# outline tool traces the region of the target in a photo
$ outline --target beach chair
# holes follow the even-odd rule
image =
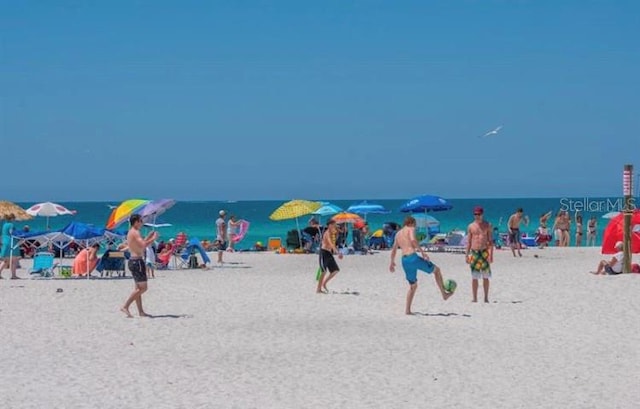
[[[279,237],[269,237],[269,238],[267,242],[267,250],[271,250],[271,251],[275,250],[279,250],[282,246],[282,239]]]
[[[97,268],[102,278],[105,274],[108,278],[114,274],[118,276],[122,277],[126,276],[125,263],[126,259],[125,252],[121,251],[107,251],[103,256],[100,262],[100,268]]]
[[[33,265],[29,272],[32,278],[38,278],[53,277],[54,273],[54,268],[57,266],[54,262],[54,254],[47,252],[39,252],[34,255],[33,261]]]

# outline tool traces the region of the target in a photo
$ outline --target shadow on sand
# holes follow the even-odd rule
[[[165,314],[155,315],[149,314],[148,318],[155,319],[170,318],[174,319],[185,318],[193,318],[193,315],[185,314],[178,314],[180,315],[172,314]]]
[[[471,317],[471,315],[469,314],[448,313],[429,313],[415,312],[411,315],[417,316],[436,317],[453,317],[451,316],[460,317]]]

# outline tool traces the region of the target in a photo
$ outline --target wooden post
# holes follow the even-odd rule
[[[623,172],[623,185],[624,205],[623,212],[624,216],[623,235],[623,250],[624,254],[623,261],[623,273],[631,273],[631,221],[634,208],[633,189],[633,182],[632,178],[633,174],[633,165],[625,165]]]

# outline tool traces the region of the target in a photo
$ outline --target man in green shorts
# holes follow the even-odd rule
[[[472,302],[477,302],[478,281],[481,277],[483,281],[484,300],[487,304],[489,301],[489,280],[491,277],[491,270],[490,265],[493,261],[493,252],[492,229],[491,225],[483,219],[483,208],[478,206],[474,208],[474,221],[468,227],[467,231],[466,262],[470,265],[472,277],[472,289],[473,297]]]

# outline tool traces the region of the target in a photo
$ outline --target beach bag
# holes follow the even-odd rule
[[[638,264],[632,264],[632,267],[631,272],[634,273],[640,273],[640,265]]]

